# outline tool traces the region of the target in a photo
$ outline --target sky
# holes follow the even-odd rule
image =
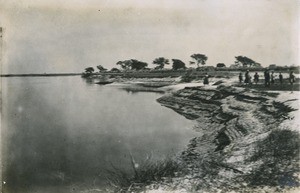
[[[214,66],[218,63],[233,64],[236,56],[241,55],[246,56],[265,66],[272,64],[283,65],[299,65],[299,45],[300,41],[299,32],[299,16],[300,0],[294,0],[157,0],[150,1],[136,0],[129,0],[123,1],[109,0],[25,0],[21,2],[14,0],[0,0],[0,25],[3,29],[1,68],[2,74],[13,73],[47,73],[70,72],[81,72],[87,67],[101,65],[109,69],[116,66],[119,60],[136,59],[149,63],[149,67],[153,67],[152,62],[155,58],[160,57],[180,59],[188,65],[192,54],[199,53],[207,55],[207,65]]]

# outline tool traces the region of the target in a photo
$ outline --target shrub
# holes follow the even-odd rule
[[[299,183],[295,176],[296,173],[299,172],[299,154],[300,140],[299,133],[294,131],[286,130],[273,130],[268,136],[268,137],[261,141],[257,145],[258,149],[256,153],[251,157],[250,161],[256,161],[260,160],[264,162],[255,172],[250,175],[248,179],[251,185],[256,186],[279,186],[283,187],[288,186],[299,186]]]
[[[108,175],[107,179],[109,184],[116,190],[121,192],[124,191],[128,191],[128,189],[142,190],[146,186],[151,184],[155,182],[159,182],[166,178],[175,177],[179,173],[183,174],[184,169],[183,164],[179,162],[172,158],[166,158],[160,161],[154,161],[148,160],[143,163],[137,168],[134,162],[134,160],[131,156],[132,169],[134,170],[133,174],[129,174],[123,170],[119,169],[112,165],[112,170],[108,170]]]

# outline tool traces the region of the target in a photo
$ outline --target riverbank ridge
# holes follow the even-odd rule
[[[184,192],[227,192],[231,191],[242,192],[272,192],[290,190],[299,186],[299,123],[293,121],[294,125],[287,125],[287,121],[298,119],[295,115],[289,114],[299,109],[299,101],[293,96],[286,99],[279,96],[286,94],[264,92],[242,88],[220,85],[215,89],[200,87],[188,87],[171,94],[162,97],[158,99],[161,104],[175,111],[189,119],[196,120],[198,123],[194,129],[199,132],[199,136],[192,139],[188,148],[181,154],[180,158],[187,163],[189,174],[183,177],[176,179],[172,179],[172,183],[158,187],[159,190],[180,190]]]
[[[180,177],[166,177],[164,181],[154,183],[146,187],[143,191],[150,192],[285,192],[296,191],[299,186],[299,116],[299,108],[298,93],[257,91],[253,89],[230,86],[220,85],[216,87],[188,87],[166,95],[156,100],[163,105],[172,109],[188,119],[196,120],[198,124],[194,128],[200,135],[191,139],[188,147],[177,159],[185,166],[184,175],[177,174]]]
[[[188,147],[174,159],[177,163],[177,171],[164,176],[160,176],[159,180],[149,182],[145,184],[132,182],[129,187],[122,187],[121,192],[147,192],[151,193],[158,192],[290,192],[299,190],[299,149],[300,145],[299,124],[299,92],[261,90],[254,88],[258,85],[243,85],[237,83],[231,78],[219,79],[214,77],[212,86],[203,86],[202,82],[182,83],[178,84],[178,80],[170,79],[168,85],[164,79],[162,87],[158,84],[161,80],[150,81],[138,80],[128,81],[129,85],[134,82],[139,86],[149,89],[150,92],[157,91],[165,92],[165,95],[157,99],[160,104],[177,112],[186,118],[198,122],[193,128],[199,135],[190,140]]]

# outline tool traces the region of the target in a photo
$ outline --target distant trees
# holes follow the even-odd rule
[[[101,65],[98,65],[97,68],[99,71],[99,72],[103,72],[108,70]]]
[[[109,71],[112,72],[120,72],[120,70],[116,68],[113,68]]]
[[[140,70],[145,68],[149,65],[145,62],[144,62],[134,59],[129,59],[131,60],[126,60],[117,62],[116,64],[121,66],[122,69],[127,70],[131,69],[132,70]]]
[[[172,67],[173,70],[184,69],[186,68],[185,63],[178,59],[172,59],[173,64]]]
[[[89,67],[85,68],[85,73],[86,73],[90,74],[94,72],[94,68],[92,67]]]
[[[169,60],[163,57],[158,57],[160,58],[156,58],[153,62],[153,64],[159,65],[154,68],[156,69],[163,69],[165,65],[168,65],[169,64]]]
[[[150,68],[147,68],[148,64],[146,62],[140,61],[136,59],[129,59],[127,60],[119,61],[115,64],[120,67],[119,69],[115,68],[111,68],[110,72],[121,72],[123,69],[124,71],[131,70],[150,70]],[[261,68],[261,64],[260,64],[249,58],[245,56],[235,56],[235,64],[230,66],[232,66],[236,68],[240,67],[238,66]],[[197,53],[198,54],[193,54],[190,56],[193,60],[188,62],[191,64],[197,64],[198,68],[197,70],[205,70],[209,69],[209,65],[208,67],[201,67],[198,65],[205,65],[208,58],[206,55]],[[164,69],[165,65],[169,65],[170,63],[169,59],[167,59],[163,57],[158,57],[154,59],[152,63],[155,65],[155,69]],[[172,69],[175,70],[182,69],[186,69],[186,65],[182,60],[178,59],[173,59],[171,60],[172,64]],[[87,75],[92,75],[95,70],[93,67],[86,67],[84,73]],[[96,66],[100,73],[101,72],[106,72],[107,70],[104,66],[100,65]],[[218,68],[223,68],[227,66],[223,63],[217,63],[216,66]],[[211,66],[211,68],[215,68],[213,67]]]
[[[131,65],[131,60],[125,60],[123,61],[119,61],[115,64],[121,66],[122,69],[125,70],[126,70],[130,69]]]
[[[235,64],[242,65],[244,67],[249,67],[247,66],[251,67],[253,65],[260,64],[251,59],[247,57],[243,56],[237,56],[235,57],[236,59]]]
[[[140,70],[145,68],[149,65],[145,62],[144,62],[133,59],[134,60],[130,60],[132,61],[131,65],[131,69],[134,70]]]
[[[192,58],[196,61],[197,67],[199,67],[199,64],[204,65],[205,65],[206,61],[208,58],[206,55],[202,54],[194,54],[190,56]],[[194,64],[195,62],[191,61],[190,64]]]
[[[256,67],[262,67],[260,63],[255,63],[251,66]]]
[[[221,68],[223,67],[225,67],[227,66],[223,63],[219,63],[215,66]]]

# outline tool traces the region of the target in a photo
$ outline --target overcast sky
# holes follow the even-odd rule
[[[133,59],[141,60],[151,64],[154,58],[163,56],[170,59],[175,58],[183,60],[187,65],[191,59],[190,55],[197,53],[207,54],[208,58],[207,65],[215,65],[220,62],[224,63],[228,66],[234,62],[234,56],[244,55],[249,57],[265,66],[272,64],[284,65],[299,64],[299,13],[300,1],[296,0],[196,0],[159,0],[155,1],[129,0],[124,1],[108,0],[48,0],[28,0],[20,2],[15,0],[0,0],[0,26],[4,27],[3,46],[2,73],[81,72],[86,67],[100,64],[110,69],[120,60]]]

